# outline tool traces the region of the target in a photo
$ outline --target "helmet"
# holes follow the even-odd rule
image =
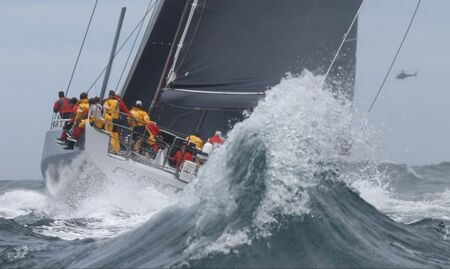
[[[222,136],[222,135],[221,131],[216,131],[215,134],[217,136]]]
[[[141,100],[137,100],[135,104],[137,106],[142,106],[142,101]]]

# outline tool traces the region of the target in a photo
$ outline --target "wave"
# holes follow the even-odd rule
[[[306,72],[301,77],[288,77],[271,90],[248,118],[234,127],[224,145],[212,154],[206,165],[200,169],[197,179],[184,190],[178,202],[154,214],[151,219],[134,229],[111,239],[69,244],[58,243],[58,254],[51,255],[55,249],[53,244],[38,252],[33,252],[34,258],[17,262],[18,266],[55,267],[233,267],[409,267],[450,267],[450,260],[447,254],[450,249],[444,233],[447,223],[439,220],[440,230],[434,229],[436,219],[409,225],[392,220],[377,203],[387,197],[393,201],[401,201],[394,195],[408,191],[406,182],[420,184],[424,176],[420,168],[397,165],[350,161],[341,155],[350,142],[357,143],[360,135],[351,128],[353,117],[350,103],[335,97],[333,93],[321,89],[323,78]],[[381,194],[372,196],[375,207],[367,202],[375,192]],[[90,201],[90,206],[97,204]],[[136,210],[132,207],[125,210]]]

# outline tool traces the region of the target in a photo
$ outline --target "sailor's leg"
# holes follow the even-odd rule
[[[112,118],[109,114],[105,114],[105,130],[111,134],[113,127],[112,122]]]
[[[120,153],[120,148],[119,133],[119,129],[117,125],[115,124],[118,124],[118,119],[113,119],[112,122],[111,137],[110,141],[111,147],[112,152],[116,154]]]
[[[121,151],[120,150],[119,133],[117,132],[111,132],[111,137],[110,141],[111,147],[111,151],[116,154],[117,154]]]

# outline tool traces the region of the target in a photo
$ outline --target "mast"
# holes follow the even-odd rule
[[[167,83],[165,84],[168,84],[175,79],[174,75],[174,70],[177,63],[180,52],[183,47],[184,42],[189,28],[192,21],[192,19],[198,3],[198,0],[194,0],[192,4],[191,8],[183,33],[177,46],[177,49],[175,53],[171,68],[170,68],[167,79]]]
[[[126,10],[126,7],[122,7],[115,35],[111,51],[110,56],[105,74],[104,79],[101,90],[100,96],[100,100],[103,100],[108,82],[113,62],[114,56],[116,52],[116,49],[122,25]]]

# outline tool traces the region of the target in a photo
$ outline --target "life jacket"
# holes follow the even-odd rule
[[[58,111],[60,114],[71,113],[72,111],[72,104],[70,102],[67,98],[61,98],[56,102],[57,104]]]
[[[200,150],[202,149],[203,145],[203,141],[198,137],[194,135],[191,135],[187,137],[186,140],[191,143],[195,144],[195,147]]]

